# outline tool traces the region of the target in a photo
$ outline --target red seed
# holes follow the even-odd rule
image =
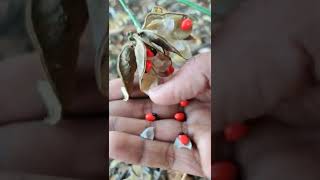
[[[234,142],[239,140],[245,136],[247,135],[248,131],[248,127],[244,124],[237,122],[235,123],[233,123],[226,127],[224,130],[225,139],[230,142]]]
[[[183,134],[182,134],[178,136],[179,139],[182,144],[187,145],[189,142],[189,137],[187,135]]]
[[[180,113],[176,113],[174,116],[174,118],[178,121],[184,121],[185,119],[185,114],[182,112],[178,112]]]
[[[156,115],[155,117],[153,113],[148,113],[145,115],[145,119],[148,121],[155,121],[156,119]]]
[[[180,105],[181,107],[185,107],[189,105],[189,102],[186,100],[182,100],[184,101],[180,101]]]
[[[147,57],[154,57],[154,53],[148,48],[146,48],[146,53]]]
[[[152,64],[151,60],[147,60],[146,63],[146,73],[150,72],[150,71],[152,68]]]
[[[174,68],[171,64],[167,69],[166,71],[167,75],[171,75],[174,71]]]
[[[213,165],[212,164],[211,171],[212,176],[211,176],[213,180],[235,180],[237,175],[237,170],[236,166],[232,163],[228,161],[221,161],[223,162],[218,162]]]
[[[182,20],[180,27],[181,30],[186,31],[190,30],[192,27],[192,20],[188,18],[186,18]]]

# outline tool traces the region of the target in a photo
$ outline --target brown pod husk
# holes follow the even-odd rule
[[[124,85],[124,92],[125,96],[125,100],[129,100],[128,99],[133,90],[134,82],[133,83],[134,80],[135,72],[137,68],[137,66],[134,48],[133,49],[132,43],[127,43],[123,48],[118,58],[117,66],[117,70],[120,77]],[[127,96],[128,94],[128,98]]]
[[[148,72],[150,73],[144,73],[143,78],[141,80],[140,87],[141,91],[146,92],[151,88],[157,86],[158,84],[158,79],[157,74],[153,71]]]
[[[135,36],[132,37],[135,39],[135,49],[134,49],[136,60],[138,74],[139,80],[140,89],[141,88],[143,79],[145,77],[143,77],[145,73],[146,63],[146,48],[142,40]]]
[[[75,81],[75,73],[79,51],[79,42],[88,20],[86,1],[82,0],[76,2],[69,0],[28,0],[26,7],[26,22],[28,33],[34,46],[40,55],[42,64],[52,88],[62,105],[63,109],[67,109],[68,105],[70,105],[73,92],[72,91]]]
[[[180,29],[180,27],[181,23],[184,18],[190,18],[185,14],[172,12],[168,12],[164,9],[160,7],[156,7],[151,11],[153,12],[148,13],[143,24],[142,29],[147,30],[153,30],[157,31],[162,28],[163,28],[165,23],[164,23],[166,19],[172,19],[174,22],[174,28],[169,34],[169,38],[171,38],[175,40],[183,40],[187,38],[191,35],[192,29],[192,27],[190,30],[186,31]]]
[[[152,62],[155,69],[158,74],[161,73],[166,72],[167,68],[171,65],[172,65],[172,63],[171,58],[163,53],[159,52],[158,52],[156,56],[152,58]]]
[[[166,51],[168,51],[176,54],[184,58],[180,52],[164,38],[161,36],[157,34],[152,31],[148,30],[143,30],[138,33],[138,34],[142,39],[144,42],[148,42],[148,44],[152,44],[153,43],[161,47]]]

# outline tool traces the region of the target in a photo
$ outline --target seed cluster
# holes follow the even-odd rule
[[[189,102],[186,100],[182,100],[184,101],[180,101],[179,106],[180,104],[181,111],[180,111],[176,113],[175,114],[173,118],[174,119],[177,121],[182,122],[186,121],[186,115],[183,111],[183,108],[187,106],[188,106]],[[191,142],[189,137],[185,134],[182,132],[178,135],[178,139],[180,143],[184,145],[188,145]],[[160,119],[158,115],[157,114],[152,112],[149,112],[145,114],[145,120],[149,121],[150,122],[154,122],[152,121],[158,120]]]

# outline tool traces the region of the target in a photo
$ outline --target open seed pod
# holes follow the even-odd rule
[[[190,19],[190,17],[183,13],[169,12],[163,8],[161,7],[155,7],[150,13],[149,12],[145,18],[145,20],[142,29],[146,30],[150,30],[154,31],[158,34],[160,34],[164,37],[169,39],[178,40],[183,40],[191,37],[192,27],[188,30],[184,30],[180,29],[182,21],[186,19]]]
[[[124,87],[121,89],[124,96],[124,100],[128,100],[130,96],[135,74],[134,71],[137,70],[139,84],[141,92],[146,92],[151,88],[157,86],[160,78],[170,76],[174,70],[173,64],[181,66],[186,60],[185,54],[188,58],[192,55],[190,49],[184,41],[186,39],[190,39],[192,28],[185,30],[180,30],[181,21],[189,17],[187,15],[180,13],[171,13],[160,7],[156,7],[146,16],[143,28],[137,32],[139,33],[129,33],[128,39],[131,43],[124,45],[118,59],[118,72],[123,82]],[[168,31],[167,29],[163,29],[163,22],[168,19],[172,20],[174,25],[172,31]],[[179,51],[176,47],[180,48]],[[173,56],[176,59],[172,59]],[[133,53],[133,48],[134,50],[134,56]]]
[[[123,48],[118,58],[117,66],[117,70],[120,77],[124,85],[124,89],[122,91],[126,100],[130,99],[129,98],[129,94],[131,94],[133,89],[133,87],[134,75],[137,68],[136,58],[135,54],[135,50],[132,43],[130,42],[123,47]]]
[[[142,29],[152,31],[157,34],[161,35],[163,37],[171,44],[177,49],[178,49],[181,54],[179,56],[174,54],[170,55],[174,63],[178,66],[180,66],[186,62],[184,61],[192,56],[191,50],[188,44],[190,40],[196,39],[191,35],[192,30],[192,26],[187,30],[183,30],[180,28],[181,24],[184,19],[190,19],[190,17],[185,14],[181,13],[169,12],[163,8],[158,6],[153,8],[152,12],[147,15]]]
[[[86,0],[82,0],[75,2],[68,0],[30,0],[26,2],[26,27],[31,40],[36,50],[39,52],[42,64],[47,76],[47,87],[52,87],[50,88],[40,89],[46,101],[50,101],[53,99],[57,99],[58,103],[48,108],[49,112],[60,113],[63,113],[55,110],[50,111],[50,109],[60,109],[61,107],[52,107],[55,106],[62,106],[62,111],[63,110],[68,109],[72,96],[72,91],[75,81],[75,71],[79,52],[79,44],[80,38],[88,20]],[[47,91],[50,89],[53,92],[49,95],[53,97],[48,97]],[[60,119],[51,119],[50,122],[54,123]],[[51,102],[46,102],[46,104],[54,104]]]

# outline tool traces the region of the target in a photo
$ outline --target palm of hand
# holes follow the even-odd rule
[[[138,93],[134,96],[140,99],[132,99],[126,102],[121,100],[121,96],[119,90],[122,83],[118,80],[114,80],[109,85],[110,90],[109,99],[109,157],[127,162],[128,163],[145,165],[146,166],[176,170],[199,176],[210,176],[211,162],[211,115],[210,110],[211,106],[210,102],[201,102],[196,100],[190,101],[190,103],[185,109],[187,120],[183,123],[177,121],[173,119],[175,113],[179,111],[179,105],[163,106],[153,104],[151,100]],[[173,144],[177,136],[182,132],[187,133],[193,143],[193,150],[183,149],[176,149]],[[155,140],[144,140],[139,137],[140,133],[146,128],[151,126],[155,128]],[[158,114],[161,119],[151,123],[143,119],[147,112],[152,112]]]

